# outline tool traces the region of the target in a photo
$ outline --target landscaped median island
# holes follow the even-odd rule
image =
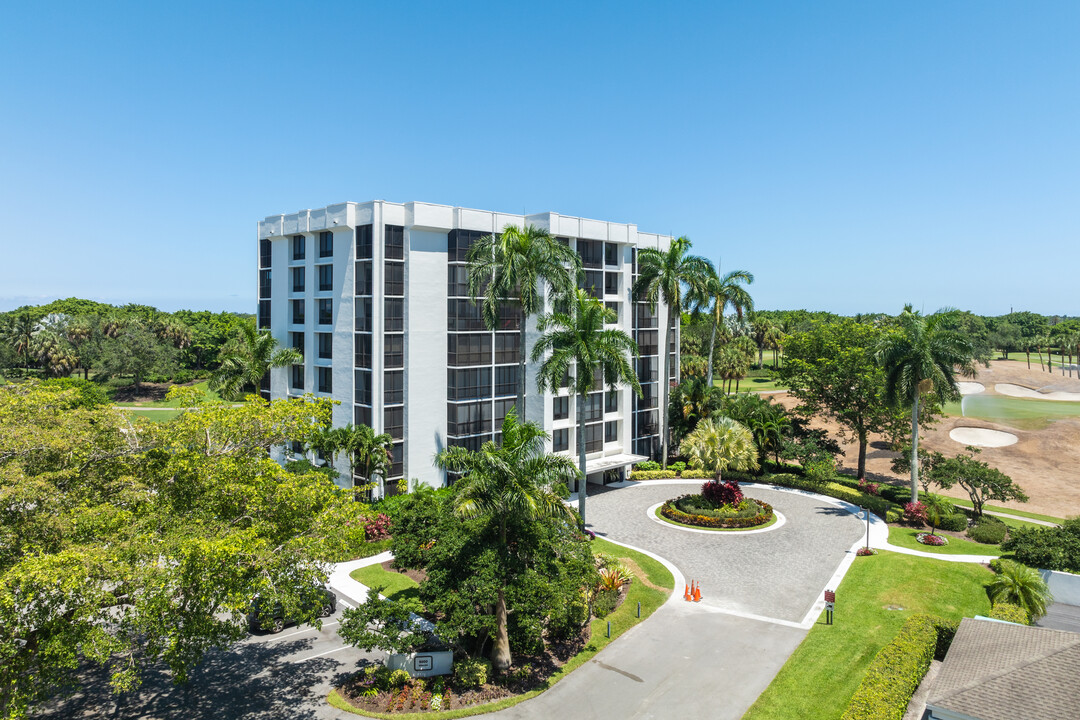
[[[743,497],[737,483],[706,483],[702,488],[702,493],[684,495],[664,503],[657,513],[663,518],[676,524],[709,529],[726,530],[759,528],[775,522],[775,515],[771,505],[763,501]]]
[[[329,702],[338,708],[370,717],[401,717],[418,714],[428,720],[463,717],[497,711],[541,694],[629,629],[648,618],[667,599],[675,584],[672,574],[657,559],[597,537],[589,543],[595,556],[600,580],[590,591],[593,608],[590,621],[575,637],[550,645],[543,653],[516,653],[510,671],[497,676],[486,659],[456,658],[454,675],[437,678],[410,678],[405,671],[391,671],[380,665],[371,665],[360,670],[344,684],[330,693]],[[422,612],[418,579],[425,580],[423,575],[395,571],[386,563],[353,570],[352,578],[370,587],[383,587],[387,601],[404,601]]]

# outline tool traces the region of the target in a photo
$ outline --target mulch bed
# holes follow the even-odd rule
[[[393,567],[393,560],[382,562],[380,565],[385,571],[404,575],[408,577],[419,584],[423,583],[427,579],[425,571],[420,570],[415,570],[411,569],[405,570],[398,569]]]

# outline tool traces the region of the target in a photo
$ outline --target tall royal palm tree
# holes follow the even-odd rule
[[[303,361],[303,355],[295,348],[278,348],[277,340],[267,331],[258,331],[252,321],[239,325],[240,333],[221,353],[221,364],[210,380],[209,387],[228,400],[237,399],[248,389],[257,390],[263,377],[273,368],[285,367]]]
[[[496,608],[496,632],[490,660],[497,671],[504,672],[511,665],[506,598],[506,573],[516,529],[554,517],[575,523],[573,512],[562,502],[566,485],[577,473],[569,458],[545,453],[544,442],[547,436],[537,423],[518,423],[516,409],[512,409],[503,421],[501,442],[486,441],[478,452],[457,446],[441,451],[436,457],[436,464],[443,469],[464,474],[456,484],[455,513],[463,518],[482,518],[497,524],[504,565],[500,570],[500,583]]]
[[[706,287],[712,266],[705,258],[688,254],[691,244],[690,239],[684,236],[674,239],[666,251],[650,248],[641,249],[638,253],[638,278],[632,289],[632,297],[643,298],[655,307],[658,300],[666,304],[670,319],[664,330],[664,341],[661,349],[663,374],[661,378],[662,394],[661,400],[662,464],[666,468],[668,457],[669,433],[669,420],[670,352],[672,325],[680,321],[685,299],[706,297]]]
[[[688,298],[694,306],[703,311],[708,311],[712,318],[712,328],[709,346],[707,383],[713,383],[713,360],[717,330],[724,322],[724,313],[729,307],[735,311],[738,318],[742,320],[744,313],[753,311],[753,301],[745,286],[753,283],[754,277],[750,272],[743,270],[734,270],[721,275],[718,263],[715,269],[710,263],[704,281],[699,288],[696,283],[689,283],[695,292]]]
[[[896,327],[885,334],[877,351],[877,358],[886,373],[886,402],[893,407],[906,406],[911,408],[912,437],[911,458],[911,502],[918,502],[918,436],[919,402],[921,395],[934,395],[942,403],[958,395],[957,376],[974,377],[975,349],[967,336],[950,328],[956,310],[947,310],[925,317],[908,305],[898,318]]]
[[[606,330],[604,324],[614,322],[614,312],[579,288],[570,304],[569,313],[558,311],[541,316],[538,327],[542,335],[533,348],[531,361],[541,363],[538,373],[538,390],[557,393],[573,367],[573,374],[570,387],[577,396],[577,447],[579,459],[578,502],[581,523],[585,524],[585,505],[587,492],[586,451],[584,437],[586,400],[597,381],[606,382],[610,391],[614,391],[620,382],[630,385],[639,396],[642,391],[629,358],[637,355],[637,344],[624,331],[612,328]]]
[[[516,306],[520,313],[519,342],[519,361],[516,405],[520,417],[525,418],[526,372],[526,327],[528,318],[541,312],[544,304],[543,284],[552,299],[572,295],[581,264],[578,254],[552,237],[548,231],[530,224],[522,227],[507,224],[501,234],[484,236],[471,246],[468,253],[468,291],[474,302],[481,299],[484,323],[492,331],[499,327],[501,308],[505,305]]]

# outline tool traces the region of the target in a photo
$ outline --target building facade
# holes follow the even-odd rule
[[[454,444],[477,449],[486,440],[497,439],[502,421],[515,403],[520,353],[530,351],[538,336],[535,316],[526,325],[527,348],[520,348],[520,317],[509,308],[492,332],[467,294],[467,252],[472,243],[509,225],[535,224],[579,252],[585,271],[583,287],[615,312],[618,327],[635,337],[641,353],[634,361],[643,393],[641,398],[622,385],[614,393],[601,386],[587,397],[585,439],[589,482],[601,482],[621,474],[630,464],[659,453],[660,354],[667,308],[633,300],[630,295],[639,248],[667,249],[671,237],[638,232],[636,226],[545,213],[518,215],[415,202],[374,202],[333,204],[321,209],[268,217],[258,224],[259,328],[269,329],[281,345],[302,350],[304,363],[272,371],[262,390],[265,397],[278,399],[307,393],[339,401],[333,411],[333,425],[364,424],[393,437],[392,467],[385,479],[387,489],[404,477],[440,487],[448,480],[432,461],[439,451]],[[564,388],[558,393],[538,393],[535,365],[526,363],[527,419],[539,423],[550,435],[548,450],[576,458],[576,398]],[[678,379],[678,332],[672,345],[671,381]],[[347,464],[339,462],[340,485],[351,487]],[[300,455],[303,448],[285,448],[285,455]]]

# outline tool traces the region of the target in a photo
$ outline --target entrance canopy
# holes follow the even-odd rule
[[[624,467],[628,465],[648,460],[648,457],[639,455],[622,453],[620,454],[602,457],[586,461],[586,474],[589,475],[611,469]]]

